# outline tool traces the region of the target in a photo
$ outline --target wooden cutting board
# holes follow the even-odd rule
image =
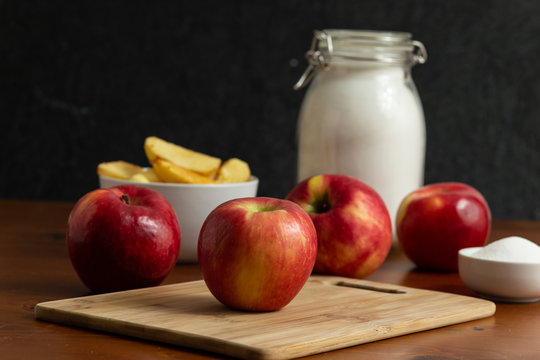
[[[336,277],[312,276],[295,299],[283,309],[274,312],[252,313],[232,310],[222,305],[211,295],[203,281],[199,281],[40,303],[35,308],[35,315],[37,319],[124,335],[186,347],[194,348],[246,359],[284,359],[304,356],[486,317],[495,313],[495,304],[489,301],[460,295],[411,288],[368,281]]]

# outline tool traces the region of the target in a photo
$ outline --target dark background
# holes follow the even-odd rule
[[[540,113],[540,1],[401,0],[337,1],[36,1],[0,0],[0,155],[0,198],[74,200],[98,186],[95,170],[98,162],[122,159],[146,166],[142,144],[146,136],[155,135],[190,148],[224,158],[236,156],[247,160],[261,180],[259,195],[283,197],[295,183],[296,150],[295,137],[296,118],[305,91],[293,92],[292,87],[305,68],[304,52],[309,48],[313,29],[342,28],[407,31],[425,44],[429,54],[428,63],[414,68],[413,76],[423,102],[427,129],[426,183],[454,180],[471,184],[485,194],[495,218],[540,219],[540,128],[537,121]]]

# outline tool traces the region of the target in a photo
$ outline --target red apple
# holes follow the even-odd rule
[[[454,272],[458,270],[458,251],[463,248],[483,246],[489,234],[491,226],[491,214],[488,204],[480,192],[466,184],[454,182],[448,182],[428,185],[414,191],[403,199],[398,210],[396,221],[396,228],[399,241],[404,253],[420,268],[429,270]]]
[[[85,195],[76,203],[69,216],[67,231],[67,247],[72,264],[83,283],[93,292],[107,292],[158,285],[168,274],[176,263],[180,245],[180,229],[175,212],[165,197],[153,190],[137,186],[119,186],[111,188],[95,190]]]
[[[392,228],[390,216],[382,199],[371,187],[358,179],[347,175],[324,174],[311,177],[300,182],[289,193],[285,198],[299,204],[304,210],[308,212],[316,228],[318,237],[318,252],[314,271],[325,274],[330,274],[358,278],[364,278],[378,269],[386,258],[391,247],[392,239]]]
[[[280,309],[288,304],[299,292],[309,277],[314,265],[317,249],[317,241],[315,229],[309,217],[298,205],[286,200],[260,197],[230,200],[220,205],[210,213],[203,224],[198,241],[198,260],[204,280],[211,293],[222,303],[232,308],[251,311],[268,311]]]

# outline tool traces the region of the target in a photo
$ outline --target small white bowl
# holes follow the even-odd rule
[[[105,188],[122,185],[137,185],[158,191],[168,199],[175,211],[181,228],[181,244],[178,261],[182,263],[193,263],[197,262],[197,250],[198,236],[203,223],[210,212],[219,205],[224,202],[235,198],[250,197],[256,196],[259,182],[258,177],[253,177],[250,181],[237,183],[217,184],[193,184],[171,183],[159,183],[155,182],[147,183],[137,182],[126,180],[122,180],[100,175],[99,178],[100,187]]]
[[[525,303],[540,301],[540,263],[524,262],[498,261],[478,258],[474,256],[474,252],[479,251],[480,247],[463,248],[459,251],[458,260],[459,274],[463,282],[467,287],[476,292],[481,296],[495,301],[506,302],[518,302]]]

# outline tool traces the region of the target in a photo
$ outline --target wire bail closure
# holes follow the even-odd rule
[[[412,42],[413,46],[413,65],[418,64],[424,64],[427,60],[428,57],[426,48],[425,47],[420,41],[413,40]]]
[[[318,71],[325,71],[330,68],[332,57],[334,54],[334,46],[332,36],[327,32],[318,30],[314,30],[314,35],[311,44],[310,49],[306,52],[305,57],[308,63],[308,66],[299,79],[293,87],[294,90],[299,90],[305,87],[311,81]],[[407,44],[412,46],[412,57],[410,58],[411,66],[418,64],[424,64],[427,60],[427,52],[423,44],[419,41],[413,40],[409,40]],[[404,61],[391,58],[386,58],[382,57],[378,58],[370,58],[343,56],[345,58],[356,60],[379,60],[385,62],[391,62]],[[321,48],[319,44],[324,41],[326,42],[326,47]]]
[[[333,51],[332,37],[328,34],[319,30],[315,30],[310,49],[306,52],[305,57],[308,63],[308,66],[298,81],[293,87],[294,90],[298,90],[306,86],[313,78],[318,70],[325,70],[329,68],[330,64],[330,56],[325,57],[321,51],[318,48],[319,41],[326,40],[327,44],[327,49],[328,55],[331,55]]]

